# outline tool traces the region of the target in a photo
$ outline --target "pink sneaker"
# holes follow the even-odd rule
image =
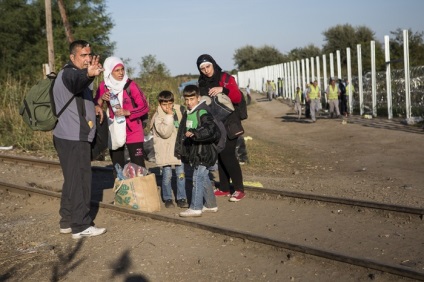
[[[244,199],[245,193],[240,191],[237,191],[232,194],[230,199],[228,200],[232,202],[237,202],[241,200],[243,197]]]
[[[217,196],[230,196],[230,193],[227,191],[222,191],[218,189],[215,189],[214,191],[214,195]]]

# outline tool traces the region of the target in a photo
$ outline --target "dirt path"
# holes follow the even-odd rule
[[[247,132],[273,144],[274,150],[286,151],[287,159],[281,159],[281,166],[287,168],[277,176],[285,178],[280,184],[283,189],[301,191],[330,195],[423,207],[424,197],[424,133],[422,129],[407,127],[401,124],[399,120],[376,119],[368,120],[355,116],[346,118],[344,124],[342,119],[330,119],[323,113],[315,124],[303,118],[299,121],[295,118],[294,111],[287,105],[276,101],[268,102],[263,100],[261,95],[254,94],[253,99],[257,102],[249,108],[249,120],[244,123]]]
[[[96,224],[109,228],[105,235],[78,242],[65,235],[58,235],[58,200],[47,200],[36,197],[18,196],[0,193],[0,281],[203,281],[365,281],[376,278],[380,281],[409,281],[395,276],[327,261],[203,231],[171,224],[136,218],[129,218],[116,213],[101,211],[96,215]],[[265,165],[263,170],[252,170],[253,164],[242,166],[247,181],[260,181],[265,186],[281,189],[423,207],[423,134],[421,129],[408,129],[396,121],[368,120],[352,117],[344,124],[339,120],[322,117],[314,124],[304,119],[297,121],[290,107],[278,101],[264,102],[259,94],[253,94],[254,104],[249,107],[249,119],[244,122],[246,134],[254,139],[246,142],[248,147],[259,146],[261,150],[249,156],[252,163]],[[424,248],[422,219],[359,211],[353,208],[342,208],[316,203],[298,205],[288,200],[262,199],[249,195],[243,201],[234,204],[223,198],[218,199],[219,210],[218,214],[208,214],[198,219],[189,219],[251,232],[260,231],[272,238],[282,239],[316,247],[326,247],[342,251],[350,250],[353,255],[367,255],[399,263],[410,262],[412,267],[422,269],[424,265],[420,251]],[[59,172],[0,164],[0,181],[13,181],[20,184],[33,182],[60,186],[61,178]],[[179,209],[162,209],[161,214],[178,217]]]

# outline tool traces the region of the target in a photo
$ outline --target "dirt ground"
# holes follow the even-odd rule
[[[200,230],[141,218],[129,218],[118,213],[99,210],[95,220],[97,225],[109,229],[105,235],[77,242],[67,235],[58,235],[58,215],[59,199],[48,200],[37,197],[19,196],[0,193],[0,281],[260,281],[409,281],[395,276],[324,260]],[[315,124],[306,119],[297,120],[292,109],[287,104],[276,100],[269,102],[255,92],[249,111],[249,118],[244,123],[247,141],[250,163],[243,166],[245,181],[260,182],[264,187],[396,204],[423,208],[424,193],[423,132],[421,128],[404,126],[397,120],[376,119],[366,120],[356,116],[344,119],[329,119],[324,112]],[[218,214],[208,214],[193,220],[249,232],[261,232],[270,237],[345,252],[359,256],[364,255],[400,264],[408,262],[415,269],[423,271],[424,263],[421,253],[424,248],[422,219],[378,214],[372,212],[359,215],[355,208],[346,208],[342,211],[332,205],[310,204],[300,206],[287,200],[265,199],[248,195],[241,202],[233,204],[223,197],[218,199],[219,210]],[[40,187],[60,187],[62,179],[60,172],[0,164],[0,182],[33,183]],[[178,217],[179,209],[163,209],[159,213]],[[92,165],[106,165],[103,161]]]

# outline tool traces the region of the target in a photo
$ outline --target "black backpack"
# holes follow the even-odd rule
[[[240,120],[244,120],[248,118],[247,107],[247,105],[245,97],[242,91],[239,90],[242,98],[240,103],[236,104],[234,104],[235,109],[237,112],[239,116]],[[225,88],[228,83],[230,78],[230,75],[224,72],[223,74],[222,72],[222,76],[225,76],[224,82],[224,86]]]

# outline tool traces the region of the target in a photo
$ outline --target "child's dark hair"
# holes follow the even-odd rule
[[[183,91],[183,96],[186,97],[199,96],[200,94],[199,87],[195,85],[186,85]]]
[[[163,90],[165,91],[161,91],[158,95],[158,101],[159,103],[168,102],[174,102],[174,96],[172,92],[167,90]]]

